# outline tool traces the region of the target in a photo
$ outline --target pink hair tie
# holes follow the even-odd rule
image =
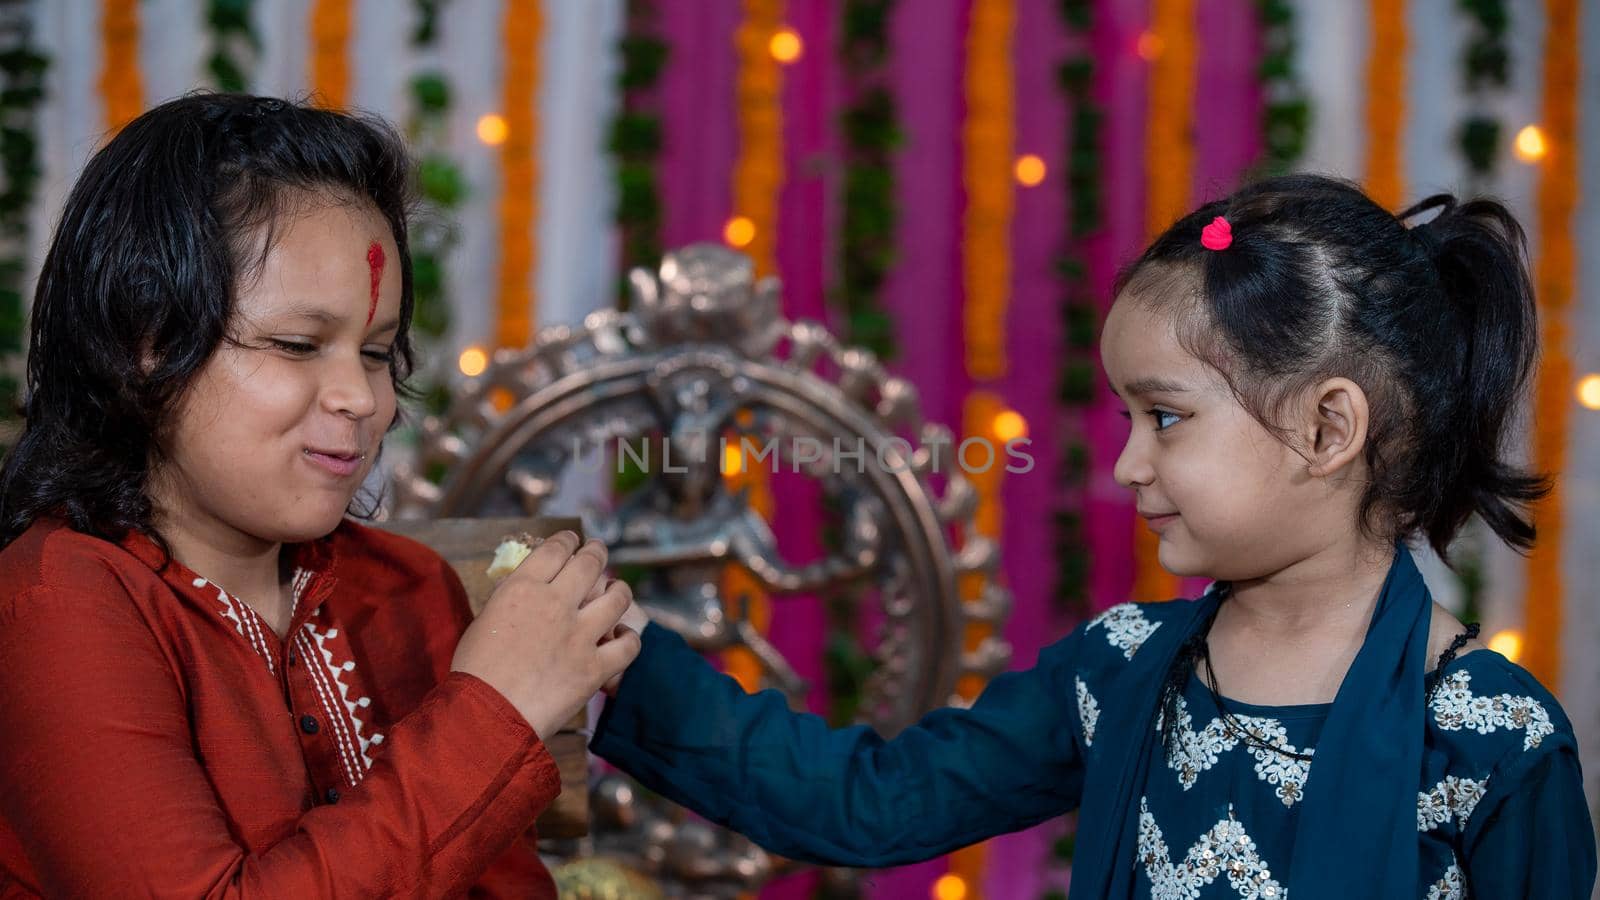
[[[1202,231],[1201,243],[1208,249],[1215,251],[1227,249],[1232,244],[1232,231],[1230,223],[1223,216],[1216,216]]]

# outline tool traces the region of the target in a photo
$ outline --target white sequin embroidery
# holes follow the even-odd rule
[[[1089,692],[1086,683],[1080,678],[1075,678],[1078,709],[1086,746],[1092,745],[1099,712],[1099,706],[1096,700]]]
[[[1106,638],[1110,644],[1123,650],[1125,658],[1131,660],[1146,640],[1160,627],[1160,623],[1152,623],[1147,620],[1137,605],[1133,603],[1123,603],[1106,610],[1094,618],[1085,628],[1085,633],[1103,625],[1106,631]]]
[[[1178,719],[1174,730],[1176,745],[1167,757],[1168,767],[1178,773],[1179,782],[1185,790],[1192,788],[1200,773],[1215,766],[1221,753],[1234,749],[1242,741],[1218,718],[1214,718],[1200,731],[1193,730],[1191,717],[1184,698],[1177,697]],[[1299,759],[1245,742],[1250,753],[1256,758],[1255,772],[1262,781],[1276,786],[1275,793],[1287,808],[1302,798],[1304,785],[1309,776],[1310,760]],[[1288,753],[1313,754],[1313,748],[1298,749],[1287,741],[1286,730],[1278,720],[1271,718],[1237,715],[1233,718],[1258,741]],[[1158,719],[1157,730],[1162,726]]]
[[[1464,884],[1461,869],[1455,864],[1451,864],[1445,871],[1440,879],[1431,885],[1426,896],[1426,900],[1462,900],[1465,896]]]
[[[1253,840],[1235,817],[1233,807],[1229,804],[1228,817],[1212,827],[1189,849],[1180,863],[1173,863],[1161,830],[1149,810],[1147,800],[1142,797],[1139,830],[1139,858],[1151,883],[1153,900],[1192,900],[1199,897],[1201,889],[1225,874],[1232,887],[1246,900],[1285,900],[1287,892],[1271,875],[1270,869],[1260,857]]]
[[[1543,738],[1554,732],[1554,727],[1541,703],[1531,697],[1506,694],[1491,696],[1473,694],[1470,688],[1470,675],[1464,671],[1456,671],[1441,682],[1431,705],[1437,724],[1445,730],[1471,729],[1485,735],[1501,728],[1525,730],[1524,749],[1528,751],[1539,746]]]
[[[1428,792],[1418,792],[1418,831],[1426,831],[1436,826],[1446,824],[1454,818],[1459,825],[1464,825],[1484,795],[1487,779],[1475,780],[1447,776]]]

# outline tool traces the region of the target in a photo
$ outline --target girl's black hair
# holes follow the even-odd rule
[[[260,266],[271,246],[274,223],[308,197],[373,205],[388,223],[398,250],[403,294],[390,374],[400,395],[413,364],[409,333],[413,304],[412,264],[407,237],[411,166],[398,133],[380,119],[331,111],[273,98],[201,92],[166,102],[132,120],[89,160],[67,201],[40,273],[32,311],[22,434],[0,470],[0,547],[10,543],[42,515],[61,515],[75,530],[115,541],[134,529],[155,537],[147,483],[176,402],[222,341],[228,340],[237,286]]]
[[[1372,477],[1361,502],[1361,528],[1388,541],[1420,534],[1446,559],[1448,544],[1474,512],[1506,543],[1525,552],[1536,538],[1526,507],[1549,490],[1547,480],[1516,465],[1505,454],[1505,436],[1535,363],[1537,330],[1524,231],[1504,204],[1485,198],[1462,203],[1446,193],[1432,196],[1395,216],[1348,182],[1320,175],[1298,174],[1263,180],[1190,213],[1163,233],[1116,281],[1118,294],[1131,287],[1141,303],[1178,305],[1179,337],[1185,348],[1224,374],[1243,406],[1263,425],[1283,435],[1273,420],[1283,404],[1328,377],[1349,377],[1369,395],[1371,412],[1365,456]],[[1231,224],[1232,245],[1218,252],[1202,246],[1202,229],[1220,215]],[[1408,220],[1435,209],[1432,220],[1408,227]]]

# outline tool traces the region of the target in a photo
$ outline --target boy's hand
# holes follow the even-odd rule
[[[623,614],[632,604],[632,594],[622,582],[607,590],[599,577],[608,559],[604,545],[592,541],[580,548],[577,536],[566,531],[546,541],[496,588],[485,607],[459,640],[451,669],[467,672],[490,684],[511,702],[542,739],[547,739],[588,702],[595,692],[625,669],[640,649],[637,633],[617,630]]]

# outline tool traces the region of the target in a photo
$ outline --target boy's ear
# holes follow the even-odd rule
[[[1303,428],[1303,437],[1308,450],[1309,474],[1318,477],[1332,476],[1359,458],[1364,453],[1369,422],[1369,408],[1365,393],[1359,385],[1346,378],[1333,378],[1320,383],[1308,393]]]

